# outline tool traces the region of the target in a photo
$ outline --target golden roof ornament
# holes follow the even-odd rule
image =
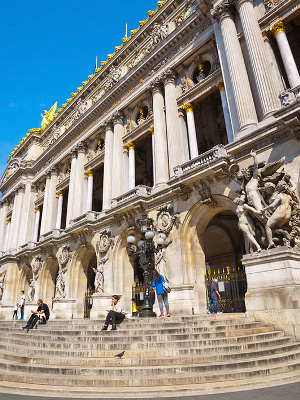
[[[42,132],[51,122],[56,116],[55,112],[57,107],[57,101],[50,109],[49,111],[44,110],[45,114],[46,115],[41,114],[42,118],[41,128]]]

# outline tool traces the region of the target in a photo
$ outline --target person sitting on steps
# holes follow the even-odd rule
[[[42,299],[38,299],[37,302],[38,307],[36,311],[31,311],[32,314],[29,319],[26,325],[21,329],[26,330],[27,330],[27,334],[31,328],[32,330],[36,324],[39,320],[43,323],[46,323],[50,316],[50,313],[48,305],[44,303]]]
[[[121,303],[119,302],[120,298],[117,294],[112,296],[112,301],[111,305],[107,311],[108,311],[104,326],[103,326],[102,330],[107,330],[110,322],[112,325],[112,330],[116,330],[116,325],[117,321],[120,322],[124,321],[125,315],[122,311]]]

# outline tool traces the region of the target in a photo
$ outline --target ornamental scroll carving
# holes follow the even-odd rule
[[[104,293],[104,269],[105,265],[108,260],[108,252],[110,248],[113,248],[114,244],[114,237],[111,236],[111,232],[107,230],[100,231],[100,237],[96,245],[96,250],[98,262],[97,265],[97,269],[93,268],[95,275],[95,280],[94,284],[96,293]]]
[[[32,268],[33,274],[33,278],[35,282],[38,279],[39,273],[42,267],[42,263],[41,256],[37,256],[33,261],[31,266]]]
[[[296,185],[292,182],[291,178],[284,170],[283,165],[286,157],[272,163],[261,162],[257,163],[256,153],[252,150],[253,164],[239,171],[237,165],[236,178],[240,183],[240,194],[234,201],[237,206],[236,212],[239,220],[239,228],[243,233],[245,241],[246,252],[259,252],[263,249],[270,249],[282,245],[300,250],[300,213],[299,200],[296,193]]]
[[[163,232],[166,236],[170,233],[174,226],[178,229],[180,224],[180,218],[179,213],[174,213],[173,208],[171,207],[167,207],[163,208],[158,212],[156,221],[154,223],[154,227],[157,232]]]

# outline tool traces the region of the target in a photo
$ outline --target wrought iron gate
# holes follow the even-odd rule
[[[84,318],[90,318],[90,312],[92,308],[93,304],[93,299],[92,295],[95,293],[95,289],[90,290],[90,289],[85,293],[84,310]]]
[[[245,294],[247,290],[247,283],[245,270],[244,266],[235,267],[231,267],[227,266],[219,269],[215,271],[208,270],[205,276],[206,287],[207,301],[207,306],[210,307],[209,291],[210,293],[210,286],[214,278],[218,280],[219,287],[219,291],[222,298],[219,302],[220,307],[221,311],[226,313],[239,312],[245,312]]]

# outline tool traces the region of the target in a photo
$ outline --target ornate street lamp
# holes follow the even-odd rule
[[[153,312],[153,308],[150,299],[150,276],[149,271],[152,265],[153,254],[157,249],[153,243],[154,233],[151,229],[153,229],[153,220],[144,213],[141,218],[136,221],[141,233],[142,237],[138,242],[136,247],[136,239],[132,233],[127,237],[127,246],[129,255],[134,257],[138,257],[140,266],[143,270],[144,286],[144,300],[140,317],[154,317],[157,315]],[[162,246],[164,243],[166,237],[164,233],[158,233],[156,241],[158,246]]]

